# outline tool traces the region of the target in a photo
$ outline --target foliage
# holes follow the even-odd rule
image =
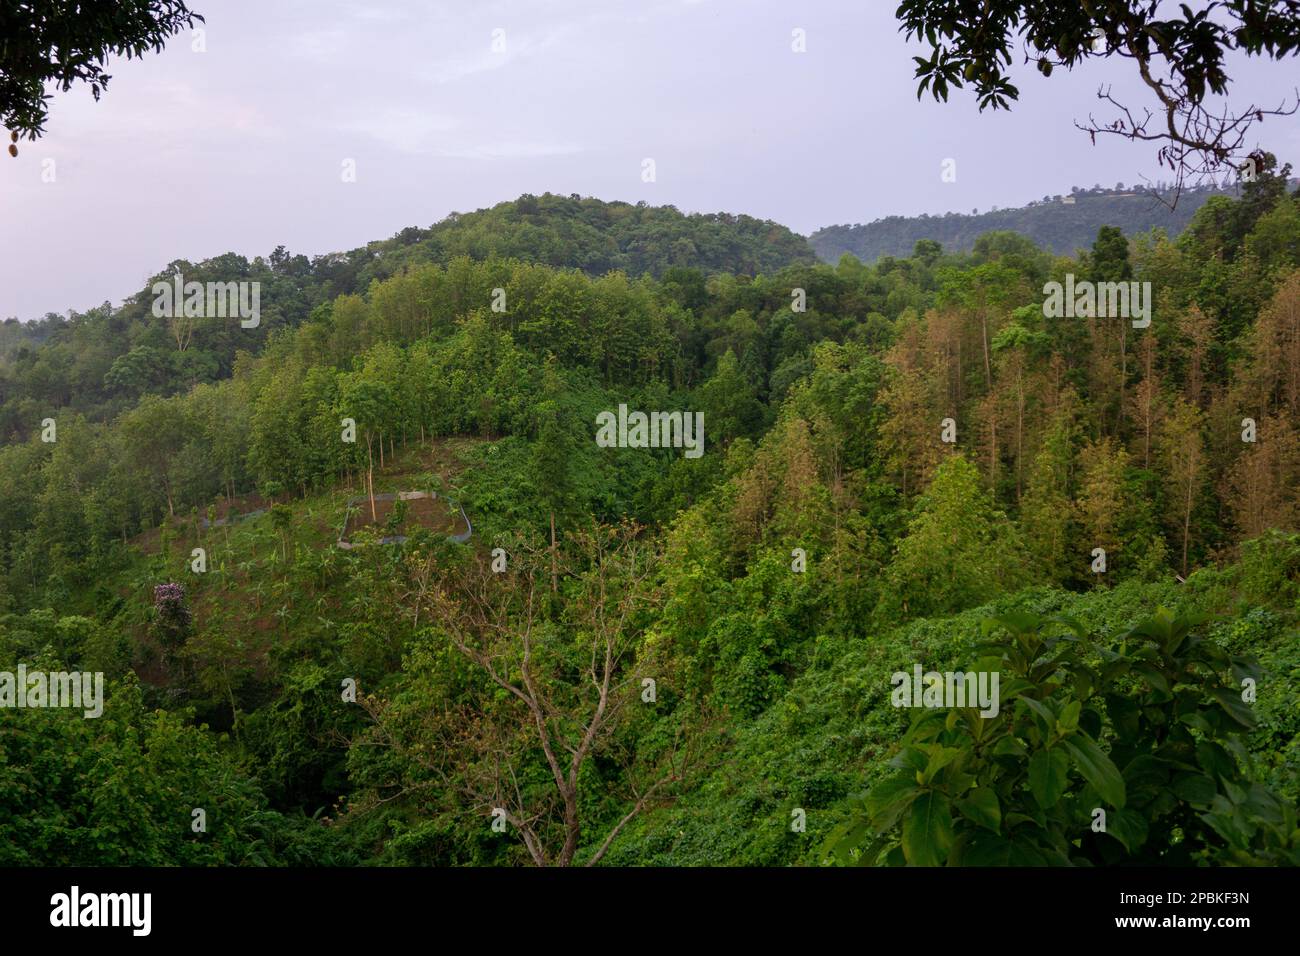
[[[996,619],[1012,639],[984,644],[974,670],[1001,674],[1000,711],[990,718],[973,707],[928,708],[915,717],[891,766],[899,772],[874,786],[862,801],[862,811],[828,840],[828,853],[842,862],[932,865],[1248,864],[1300,862],[1295,806],[1251,778],[1245,736],[1257,723],[1240,687],[1260,676],[1253,660],[1231,654],[1196,631],[1205,620],[1161,611],[1110,641],[1094,641],[1080,622],[1013,613]]]
[[[179,0],[152,0],[146,3],[111,5],[90,12],[76,4],[47,4],[38,9],[17,0],[8,0],[0,6],[0,34],[5,37],[0,60],[0,126],[33,140],[43,133],[48,114],[46,82],[53,82],[65,93],[76,82],[89,83],[97,101],[111,77],[103,71],[109,55],[140,58],[150,51],[159,52],[169,37],[204,20]]]

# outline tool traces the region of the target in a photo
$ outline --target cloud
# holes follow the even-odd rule
[[[357,118],[339,127],[342,131],[367,136],[390,148],[407,153],[426,153],[434,151],[460,123],[450,116],[440,115],[421,110],[387,108],[379,111],[357,111]]]
[[[575,154],[583,152],[583,147],[577,144],[563,143],[518,142],[507,141],[466,147],[443,147],[434,151],[439,155],[451,158],[474,159],[502,159],[535,158]]]
[[[241,139],[249,137],[277,139],[282,131],[268,119],[260,106],[247,99],[196,87],[187,82],[175,80],[149,80],[144,82],[122,83],[98,103],[89,100],[69,105],[66,127],[75,126],[82,135],[92,138],[107,138],[136,144],[136,150],[170,144],[191,144],[219,140],[231,133],[237,133]],[[61,142],[61,135],[51,137],[54,143]]]
[[[538,36],[531,36],[523,31],[497,27],[484,36],[481,51],[466,57],[450,58],[419,70],[415,73],[420,80],[437,85],[453,82],[468,77],[500,69],[520,59],[531,56],[552,45],[562,36],[570,31],[572,27],[560,27]]]
[[[344,132],[367,136],[388,148],[403,153],[478,160],[532,158],[575,154],[583,151],[583,146],[569,142],[510,139],[497,139],[466,130],[461,122],[452,117],[412,109],[388,108],[381,111],[366,113],[338,128]]]
[[[312,31],[294,36],[289,39],[287,52],[290,56],[318,63],[337,64],[348,44],[348,32],[342,29],[329,29]]]

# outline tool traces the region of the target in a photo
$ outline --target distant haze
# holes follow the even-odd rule
[[[1078,186],[1161,178],[1151,144],[1090,140],[1071,124],[1099,107],[1095,90],[1106,81],[1123,102],[1150,104],[1127,62],[1113,61],[1047,79],[1021,67],[1021,101],[1011,113],[980,114],[967,90],[954,91],[948,104],[916,99],[911,47],[897,30],[893,2],[736,0],[587,0],[400,2],[389,0],[193,0],[207,18],[204,53],[187,33],[173,39],[164,54],[113,64],[111,84],[98,105],[85,87],[54,96],[47,136],[0,163],[0,316],[32,317],[122,300],[174,258],[198,260],[228,251],[263,256],[279,245],[310,255],[347,248],[528,192],[571,193],[775,219],[806,235],[823,226],[904,215],[1015,206]],[[1276,105],[1294,87],[1296,60],[1237,62],[1232,91],[1242,104]],[[1300,118],[1265,122],[1261,144],[1287,161],[1298,154]],[[956,159],[957,182],[940,182],[941,163]],[[642,160],[655,159],[656,182],[641,182]],[[806,31],[807,53],[790,50],[795,28]],[[355,160],[356,183],[341,182],[343,162]],[[41,182],[46,159],[54,160],[55,182]]]

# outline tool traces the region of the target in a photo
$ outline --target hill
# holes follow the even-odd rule
[[[1088,190],[1076,188],[1067,196],[1047,196],[1019,208],[995,209],[976,214],[948,213],[941,216],[890,216],[865,224],[828,226],[814,232],[809,240],[821,260],[834,263],[846,252],[868,263],[885,256],[909,257],[917,241],[924,239],[938,241],[948,252],[969,252],[980,235],[994,231],[1014,231],[1058,255],[1070,255],[1091,245],[1101,226],[1117,226],[1129,237],[1159,227],[1172,239],[1184,230],[1200,207],[1213,195],[1235,196],[1238,191],[1208,188],[1183,192],[1175,204],[1169,192],[1157,195],[1149,191],[1095,188]]]
[[[430,228],[408,227],[392,237],[351,250],[310,257],[278,247],[269,256],[250,259],[232,252],[198,262],[178,259],[168,264],[118,307],[108,302],[82,313],[52,314],[25,324],[12,319],[0,324],[0,440],[10,439],[40,407],[71,407],[98,419],[123,409],[119,396],[171,395],[231,376],[239,351],[257,355],[277,332],[302,326],[315,311],[341,296],[365,293],[373,284],[422,266],[499,259],[579,271],[593,277],[619,270],[631,277],[660,276],[674,267],[689,266],[697,273],[751,276],[816,261],[805,239],[775,222],[726,213],[685,215],[675,208],[548,194],[521,198],[467,214],[453,213]],[[152,286],[179,272],[187,282],[257,282],[260,289],[260,318],[254,329],[223,322],[178,322],[154,316]]]
[[[726,213],[684,215],[672,206],[652,206],[546,193],[541,196],[528,195],[468,214],[454,213],[421,235],[415,254],[431,261],[444,261],[461,254],[480,260],[494,255],[563,268],[577,268],[593,276],[613,270],[660,276],[673,266],[694,268],[709,273],[722,272],[752,275],[771,272],[787,265],[815,261],[805,239],[779,223]]]

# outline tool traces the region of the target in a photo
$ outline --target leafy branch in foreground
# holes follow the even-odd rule
[[[1011,640],[981,645],[977,668],[1001,672],[1001,708],[995,716],[982,719],[975,707],[919,711],[891,765],[898,770],[855,801],[856,814],[829,837],[823,853],[830,862],[846,865],[919,865],[1300,864],[1300,832],[1295,808],[1251,778],[1249,756],[1241,736],[1256,724],[1243,689],[1260,678],[1256,665],[1196,633],[1202,616],[1175,616],[1164,609],[1112,641],[1094,641],[1076,620],[1010,614],[985,622],[986,637],[1001,625]]]
[[[169,37],[205,19],[189,10],[183,0],[150,0],[146,2],[112,3],[47,2],[34,4],[25,0],[0,0],[0,125],[12,131],[14,141],[22,134],[33,141],[45,132],[49,95],[43,92],[46,82],[53,82],[66,93],[76,81],[89,83],[96,101],[112,77],[103,70],[109,55],[141,58],[150,51],[160,52]],[[10,145],[10,154],[17,156],[16,147]]]

